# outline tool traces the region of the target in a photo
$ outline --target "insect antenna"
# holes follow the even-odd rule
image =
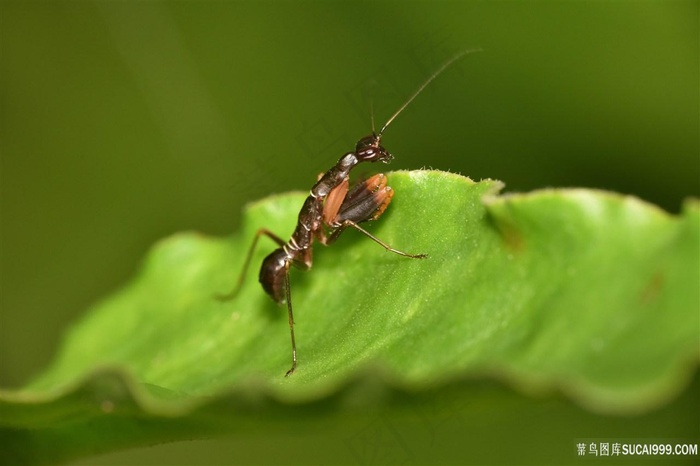
[[[438,76],[447,68],[455,62],[466,55],[472,53],[481,52],[482,48],[476,48],[472,49],[467,49],[460,52],[445,62],[429,77],[426,80],[386,122],[378,134],[378,138],[381,139],[382,134],[393,121],[417,96]],[[374,132],[374,121],[372,121],[373,127]]]

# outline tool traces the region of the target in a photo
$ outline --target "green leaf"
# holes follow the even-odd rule
[[[392,254],[355,231],[348,231],[330,248],[316,247],[313,271],[291,275],[299,366],[293,377],[283,377],[292,362],[286,308],[273,303],[256,282],[257,265],[276,245],[262,237],[244,288],[235,300],[221,303],[214,296],[232,289],[255,231],[264,226],[284,237],[292,231],[304,194],[276,195],[248,207],[242,233],[221,240],[194,233],[180,233],[155,245],[134,281],[98,305],[70,331],[53,365],[23,390],[0,392],[0,425],[2,436],[16,446],[9,456],[20,461],[54,461],[132,446],[268,427],[286,417],[351,419],[354,406],[392,406],[385,394],[400,393],[403,406],[419,398],[448,391],[455,400],[477,381],[499,380],[527,397],[556,392],[599,414],[644,413],[673,400],[696,374],[700,344],[700,205],[688,200],[680,217],[672,216],[633,197],[582,189],[537,191],[529,194],[497,196],[501,183],[488,180],[477,183],[457,175],[434,171],[392,172],[388,178],[397,195],[384,216],[367,229],[393,247],[411,253],[428,253],[428,259],[411,259]]]

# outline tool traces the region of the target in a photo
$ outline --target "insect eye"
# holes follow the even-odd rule
[[[358,158],[361,162],[366,161],[373,162],[379,160],[381,157],[381,152],[378,148],[374,147],[367,147],[359,150],[357,153]]]
[[[357,142],[356,147],[356,152],[359,154],[368,149],[376,148],[378,144],[373,134],[368,136],[364,137]]]
[[[376,162],[380,161],[386,163],[390,162],[393,158],[393,156],[381,146],[376,147],[367,147],[357,151],[357,157],[360,162]]]

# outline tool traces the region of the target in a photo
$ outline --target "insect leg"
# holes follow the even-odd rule
[[[426,258],[428,254],[409,254],[393,248],[361,227],[356,223],[351,220],[345,220],[343,224],[345,226],[349,226],[359,231],[383,247],[388,251],[405,257],[421,259],[419,258]],[[336,236],[335,231],[332,236]]]
[[[324,223],[328,225],[332,224],[335,220],[340,210],[346,202],[349,184],[348,178],[346,177],[334,188],[328,194],[324,203],[322,214]]]
[[[260,236],[264,235],[276,242],[279,246],[283,246],[285,243],[282,239],[270,231],[264,228],[262,228],[257,231],[251,247],[249,249],[240,274],[236,285],[232,291],[226,294],[220,294],[215,297],[221,301],[227,301],[236,297],[243,285],[246,273],[249,266]]]
[[[355,186],[344,198],[342,204],[334,218],[330,220],[324,219],[325,223],[335,229],[326,240],[326,244],[332,244],[347,227],[353,227],[389,251],[406,257],[417,258],[425,258],[427,254],[409,254],[393,248],[358,225],[359,223],[379,218],[388,206],[393,196],[393,191],[387,184],[387,179],[385,175],[380,173]]]
[[[387,184],[387,178],[383,173],[379,173],[365,180],[353,187],[344,198],[341,205],[336,214],[331,220],[325,223],[331,226],[338,226],[348,219],[358,223],[371,220],[375,220],[381,216],[388,206],[393,196],[394,192]]]
[[[286,264],[285,271],[285,281],[286,299],[288,310],[288,315],[290,331],[292,350],[292,367],[286,372],[285,377],[287,377],[294,373],[297,363],[297,359],[295,339],[294,328],[294,322],[292,306],[291,295],[291,289],[289,275],[289,263]]]

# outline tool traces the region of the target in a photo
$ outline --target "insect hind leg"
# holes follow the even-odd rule
[[[288,377],[295,372],[297,364],[297,355],[294,330],[294,321],[291,296],[291,286],[289,278],[289,265],[287,264],[285,268],[285,292],[288,311],[288,316],[291,340],[292,352],[292,367],[286,372],[285,377]]]
[[[262,228],[257,231],[254,239],[248,251],[238,279],[235,286],[231,292],[224,294],[217,294],[216,297],[219,301],[228,301],[234,299],[240,291],[244,283],[246,273],[251,261],[259,239],[261,235],[267,236],[280,246],[283,246],[285,243],[282,239],[267,229],[266,228]]]

